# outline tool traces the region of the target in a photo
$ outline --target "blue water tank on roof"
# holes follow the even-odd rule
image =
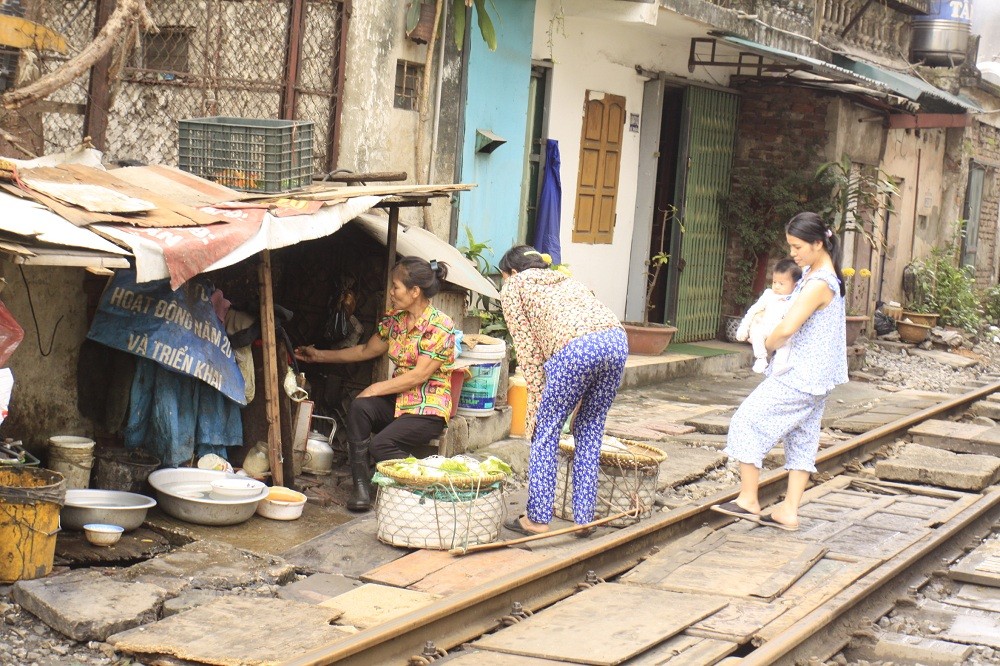
[[[962,64],[966,59],[971,26],[972,0],[931,0],[929,15],[911,18],[910,62],[923,64],[936,67],[954,67]]]

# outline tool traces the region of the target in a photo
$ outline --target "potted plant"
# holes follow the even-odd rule
[[[866,280],[871,277],[871,273],[866,267],[857,271],[852,267],[844,267],[842,273],[845,282],[846,340],[848,346],[853,345],[869,321],[871,317],[859,313],[855,304],[857,295],[855,291],[854,279]],[[867,299],[867,287],[864,292]]]
[[[665,210],[662,219],[663,229],[660,238],[658,251],[645,261],[647,282],[644,297],[643,320],[639,322],[623,322],[631,354],[644,355],[660,355],[666,348],[678,329],[668,324],[662,324],[649,321],[650,313],[655,305],[653,300],[658,279],[662,270],[669,262],[670,256],[666,251],[666,241],[671,223],[676,219],[677,208],[671,205]]]

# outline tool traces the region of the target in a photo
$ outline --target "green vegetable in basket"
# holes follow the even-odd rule
[[[473,471],[466,463],[460,460],[453,459],[445,459],[440,462],[439,469],[446,472],[453,473],[469,474]]]
[[[488,474],[496,474],[501,473],[507,475],[512,475],[512,469],[509,464],[498,458],[491,455],[484,461],[480,463],[479,467],[482,472]]]

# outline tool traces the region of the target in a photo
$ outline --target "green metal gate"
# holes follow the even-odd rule
[[[677,258],[676,247],[680,250],[676,308],[677,342],[685,342],[715,338],[718,330],[722,295],[726,236],[721,224],[721,196],[728,194],[739,99],[735,94],[693,86],[685,90],[684,148],[681,153],[681,174],[678,197],[682,225],[676,225],[671,250]]]

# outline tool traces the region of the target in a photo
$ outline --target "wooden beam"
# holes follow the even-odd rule
[[[392,269],[396,263],[397,243],[397,239],[399,223],[399,207],[393,206],[388,209],[389,217],[386,243],[387,253],[387,271],[386,282],[385,305],[388,310],[391,306],[389,295],[392,286]]]
[[[281,448],[281,441],[279,393],[280,389],[277,368],[277,346],[275,326],[273,292],[270,250],[264,250],[261,254],[260,263],[258,268],[260,293],[260,318],[262,342],[263,372],[266,420],[268,425],[268,457],[274,485],[284,485],[283,460]]]
[[[110,52],[92,66],[90,73],[88,88],[88,100],[84,117],[84,135],[89,136],[94,147],[102,151],[106,151],[106,138],[110,101],[110,71],[112,56]],[[105,25],[116,7],[116,0],[97,0],[94,33],[95,37]]]
[[[890,114],[888,121],[889,129],[918,129],[970,127],[973,119],[972,114],[944,114],[919,113],[915,114]]]

